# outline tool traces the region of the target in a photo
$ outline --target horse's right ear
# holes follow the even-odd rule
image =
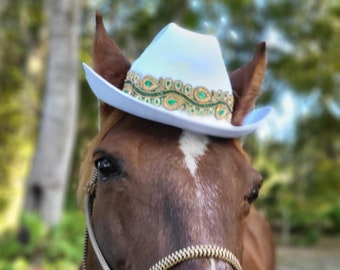
[[[230,76],[231,83],[235,100],[234,109],[231,123],[236,126],[240,126],[242,123],[246,115],[252,110],[255,105],[256,99],[260,96],[261,92],[261,85],[264,78],[266,66],[266,44],[262,41],[257,47],[253,60],[246,65],[231,73]]]
[[[98,11],[96,14],[96,29],[95,38],[93,46],[93,56],[94,70],[102,77],[113,85],[120,89],[122,89],[126,75],[129,69],[131,64],[123,54],[117,45],[114,40],[109,37],[106,30],[104,26],[102,15]],[[102,121],[111,113],[114,108],[106,103],[100,102],[100,120]]]

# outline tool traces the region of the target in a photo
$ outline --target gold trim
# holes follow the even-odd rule
[[[209,116],[214,116],[218,121],[223,119],[230,122],[231,120],[234,103],[234,99],[233,95],[221,90],[216,91],[214,90],[211,91],[204,86],[193,87],[189,84],[185,84],[179,80],[174,80],[170,78],[157,78],[147,75],[142,78],[139,75],[132,71],[128,71],[124,85],[123,92],[131,95],[142,101],[156,106],[160,106],[170,111],[177,110],[187,111],[190,115]]]

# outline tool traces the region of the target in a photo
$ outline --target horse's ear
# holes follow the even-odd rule
[[[130,63],[127,59],[123,54],[117,45],[114,40],[109,37],[104,26],[102,15],[98,11],[96,14],[96,29],[95,38],[93,46],[93,56],[94,70],[101,76],[106,80],[118,88],[122,89],[127,72],[130,67]],[[114,108],[107,104],[100,101],[100,117],[102,121],[109,115]]]
[[[230,74],[230,78],[233,90],[235,101],[233,113],[231,121],[233,125],[237,126],[241,125],[245,116],[252,110],[255,105],[256,100],[261,94],[261,87],[266,67],[266,47],[265,42],[261,42],[257,47],[253,60],[246,65],[238,69]]]

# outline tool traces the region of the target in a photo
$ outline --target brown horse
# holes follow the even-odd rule
[[[274,269],[274,251],[271,232],[267,223],[251,206],[257,196],[262,183],[262,177],[251,165],[247,156],[237,139],[225,139],[196,134],[173,127],[140,118],[120,111],[104,103],[100,103],[101,129],[91,144],[84,163],[79,190],[81,196],[95,166],[98,172],[95,202],[93,207],[92,222],[95,238],[110,269],[148,269],[162,258],[178,250],[195,245],[213,245],[223,247],[231,251],[242,263],[244,270]],[[233,113],[232,124],[239,126],[246,115],[253,107],[259,94],[266,64],[265,55],[265,46],[262,42],[258,47],[254,58],[250,63],[234,72],[230,75],[236,101]],[[103,25],[101,16],[97,15],[97,25],[93,53],[94,67],[97,73],[117,87],[122,88],[130,63],[123,55],[116,44],[107,34]],[[172,268],[178,269],[233,269],[231,265],[216,258],[199,258],[187,260]],[[93,248],[89,242],[85,264],[88,269],[101,269]]]

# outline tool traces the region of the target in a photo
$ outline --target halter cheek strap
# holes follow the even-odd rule
[[[211,245],[195,245],[197,246],[192,246],[176,251],[162,259],[152,266],[149,270],[168,270],[181,263],[187,260],[198,258],[212,258],[225,261],[232,266],[234,270],[243,270],[236,256],[230,251],[222,247]],[[97,179],[97,170],[94,170],[92,178],[86,186],[85,207],[86,224],[83,259],[82,266],[82,270],[86,270],[87,255],[88,247],[88,239],[90,241],[99,263],[103,270],[110,270],[110,269],[100,249],[95,237],[91,219]]]
[[[95,237],[94,233],[91,219],[93,207],[93,204],[95,196],[95,191],[97,179],[97,170],[95,169],[93,173],[92,178],[88,183],[86,187],[85,204],[86,227],[85,233],[84,248],[82,267],[82,270],[86,270],[87,255],[88,249],[88,240],[90,240],[92,246],[98,260],[103,270],[110,270],[110,269],[100,249]]]
[[[110,268],[107,263],[100,249],[95,237],[92,225],[91,218],[89,211],[85,210],[86,216],[86,223],[87,228],[86,230],[92,246],[100,265],[103,270],[110,270]],[[89,195],[86,195],[87,198],[85,200],[86,209],[88,209],[92,208],[91,203],[92,205],[91,199]],[[83,262],[83,270],[86,270],[86,260],[87,255],[84,254],[85,259]]]

